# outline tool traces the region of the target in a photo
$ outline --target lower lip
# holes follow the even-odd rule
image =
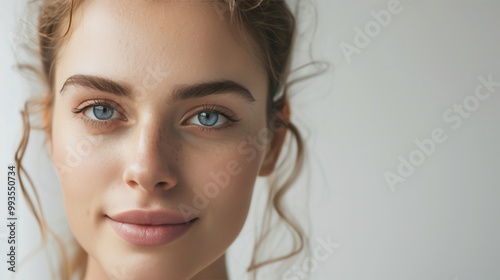
[[[192,225],[194,220],[187,223],[171,225],[143,225],[123,223],[108,218],[113,229],[121,238],[133,245],[143,247],[164,245],[173,241],[180,237],[189,230]]]

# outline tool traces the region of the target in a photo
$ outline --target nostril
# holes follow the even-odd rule
[[[151,165],[147,166],[143,165],[139,166],[140,161],[127,166],[124,171],[122,180],[128,186],[132,188],[141,188],[150,191],[159,189],[166,190],[174,187],[177,183],[176,175],[157,165],[155,166]]]
[[[158,182],[156,185],[156,187],[160,188],[164,188],[168,185],[167,184],[166,182]]]
[[[127,183],[130,187],[137,187],[138,185],[138,183],[133,180],[128,180]]]

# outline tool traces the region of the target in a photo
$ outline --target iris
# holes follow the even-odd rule
[[[106,120],[112,117],[114,112],[114,109],[110,107],[100,105],[98,106],[94,106],[93,108],[93,112],[96,118],[100,120]]]
[[[201,124],[205,126],[212,126],[216,124],[219,118],[219,114],[215,112],[206,111],[198,114],[198,119],[200,123]]]

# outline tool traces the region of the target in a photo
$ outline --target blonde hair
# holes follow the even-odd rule
[[[269,193],[264,224],[260,232],[248,270],[255,276],[258,268],[296,256],[305,249],[306,239],[303,229],[285,210],[284,197],[298,176],[303,166],[304,148],[302,137],[296,126],[285,115],[284,109],[287,101],[288,85],[287,80],[290,73],[291,55],[296,32],[295,18],[284,0],[215,0],[214,4],[224,13],[218,16],[229,14],[228,18],[233,26],[239,29],[243,40],[247,40],[258,53],[268,75],[268,120],[280,123],[282,128],[287,129],[296,142],[296,153],[292,170],[287,170],[290,153],[286,151],[269,179]],[[84,0],[41,0],[37,29],[38,45],[35,51],[41,62],[39,69],[30,65],[21,66],[37,72],[44,86],[44,92],[42,96],[26,102],[23,113],[24,133],[15,156],[15,161],[21,174],[28,180],[33,195],[29,195],[29,191],[23,180],[19,178],[22,191],[36,219],[42,233],[42,244],[46,244],[49,234],[55,238],[62,254],[60,273],[62,279],[69,279],[76,275],[83,276],[86,266],[87,254],[79,244],[75,255],[69,259],[63,243],[52,230],[47,226],[36,190],[31,179],[23,166],[22,161],[28,142],[30,129],[29,116],[33,114],[42,116],[42,128],[49,138],[51,134],[52,112],[54,101],[54,75],[57,53],[70,31],[73,14]],[[271,225],[271,217],[272,213],[277,213],[279,220],[287,224],[293,237],[293,246],[289,252],[281,256],[262,260],[258,257],[263,250],[264,242],[269,236]],[[289,175],[283,181],[283,174]]]

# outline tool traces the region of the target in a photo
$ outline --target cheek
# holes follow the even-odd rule
[[[63,197],[66,215],[69,223],[75,236],[81,243],[85,244],[82,239],[91,235],[90,225],[96,221],[97,217],[94,210],[99,209],[100,205],[99,201],[103,196],[103,189],[102,187],[106,180],[106,169],[102,167],[104,155],[98,149],[98,144],[102,136],[93,136],[82,133],[71,117],[61,117],[56,109],[54,117],[52,136],[53,145],[51,159],[57,170],[62,188]]]
[[[186,178],[193,178],[187,185],[192,187],[191,192],[193,197],[189,200],[194,209],[207,221],[207,224],[214,228],[216,233],[225,232],[233,235],[238,233],[246,220],[252,197],[254,185],[260,169],[264,155],[262,151],[249,146],[253,151],[255,156],[250,160],[247,154],[239,152],[236,144],[230,149],[224,149],[223,151],[215,152],[202,156],[198,156],[196,161],[187,165],[193,167],[186,171]]]
[[[263,158],[263,152],[254,147],[255,156],[249,160],[249,155],[238,151],[238,144],[246,142],[242,139],[222,148],[213,146],[209,149],[196,150],[196,154],[186,155],[184,168],[179,169],[179,174],[183,179],[180,187],[185,186],[184,191],[188,194],[183,201],[184,208],[201,218],[197,226],[197,230],[193,232],[189,242],[204,259],[207,264],[223,254],[234,241],[243,227],[250,207],[254,186]],[[247,150],[251,148],[248,144]]]
[[[70,106],[61,104],[62,102],[56,98],[56,102],[54,109],[52,132],[52,162],[56,166],[62,186],[64,192],[74,192],[79,195],[88,196],[92,194],[108,179],[112,167],[109,163],[115,152],[106,142],[106,138],[101,134],[90,134],[80,120],[75,118],[69,109],[62,109]]]

